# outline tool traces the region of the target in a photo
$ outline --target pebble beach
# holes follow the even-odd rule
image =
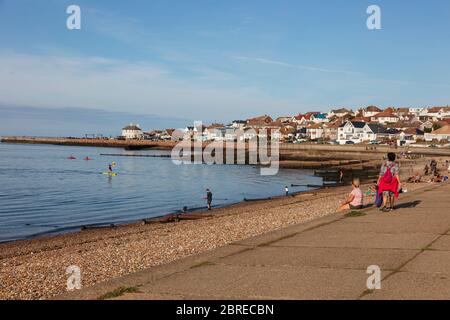
[[[211,211],[212,216],[202,219],[163,224],[149,224],[137,223],[111,228],[88,230],[73,233],[0,244],[0,299],[48,299],[65,292],[67,280],[66,269],[70,266],[75,265],[81,268],[82,287],[88,286],[114,278],[210,250],[234,242],[334,213],[339,204],[348,192],[350,187],[339,187],[300,194],[293,196],[255,202],[242,203]],[[427,184],[408,185],[410,191]],[[364,185],[363,192],[369,187]],[[369,197],[366,202],[373,201]]]

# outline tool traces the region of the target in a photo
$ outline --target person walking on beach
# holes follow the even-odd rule
[[[285,186],[285,195],[288,196],[289,196],[289,190],[288,186]]]
[[[206,189],[206,195],[205,199],[207,200],[207,204],[208,210],[211,210],[212,198],[213,195],[211,191],[209,190],[211,189]]]
[[[360,181],[358,178],[354,178],[352,182],[352,187],[353,187],[352,191],[347,197],[345,201],[340,206],[337,210],[337,212],[339,212],[352,209],[362,209],[363,207],[363,193],[361,189],[360,188]]]
[[[397,199],[399,195],[399,191],[401,188],[401,184],[399,176],[399,165],[395,162],[396,158],[395,153],[387,153],[387,161],[385,161],[381,167],[379,176],[378,181],[379,191],[378,189],[379,194],[383,196],[383,203],[379,210],[385,212],[390,211],[395,209],[395,199]],[[389,200],[389,206],[387,205]]]

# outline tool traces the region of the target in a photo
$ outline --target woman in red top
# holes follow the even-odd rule
[[[397,156],[393,153],[388,153],[387,156],[388,160],[383,164],[381,168],[380,173],[378,180],[378,190],[379,194],[383,196],[383,204],[380,208],[380,210],[385,211],[390,211],[394,209],[395,201],[398,197],[401,186],[399,175],[399,166],[395,161]],[[389,208],[387,204],[389,198]]]

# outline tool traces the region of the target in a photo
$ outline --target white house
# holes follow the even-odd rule
[[[351,121],[347,121],[345,124],[341,125],[338,129],[338,137],[337,142],[340,144],[344,144],[348,141],[351,141],[355,143],[360,143],[364,137],[365,135],[364,127],[366,126],[366,122]]]
[[[411,120],[414,116],[409,113],[409,108],[397,108],[394,112],[394,114],[398,117],[400,121],[406,121]]]
[[[258,135],[257,130],[250,128],[246,128],[248,129],[244,129],[244,132],[241,138],[241,139],[243,138],[245,140],[250,140],[255,139]]]
[[[293,123],[297,124],[297,126],[305,127],[308,123],[309,122],[304,115],[300,114],[297,114],[299,115],[293,117],[292,120]]]
[[[368,106],[368,107],[361,110],[362,112],[362,117],[369,118],[383,111],[381,109],[375,106]]]
[[[409,145],[417,142],[417,140],[421,138],[422,140],[424,137],[424,132],[421,130],[417,128],[408,128],[400,133],[398,141],[398,145],[401,146],[405,145]]]
[[[332,111],[328,113],[328,118],[331,118],[335,116],[339,118],[343,117],[349,114],[352,115],[353,115],[353,111],[345,108],[341,108],[341,109],[330,110]]]
[[[395,123],[399,121],[400,120],[398,116],[395,115],[395,114],[385,110],[385,111],[382,112],[375,115],[371,117],[371,121],[373,122],[377,122],[381,124],[391,123]]]
[[[324,129],[322,126],[322,125],[317,124],[313,124],[307,127],[306,128],[306,133],[308,137],[312,140],[322,139],[324,133]]]
[[[235,141],[242,140],[242,139],[244,132],[242,129],[238,129],[232,128],[227,127],[225,131],[224,138],[225,141]]]
[[[412,107],[413,108],[409,108],[409,113],[415,116],[415,117],[419,117],[420,113],[424,110],[424,108]]]
[[[122,127],[122,136],[126,138],[127,139],[140,139],[143,135],[143,133],[139,125],[131,124],[127,126],[126,125],[123,129]]]
[[[365,127],[363,129],[363,134],[361,138],[362,141],[368,141],[379,140],[380,138],[388,136],[389,134],[387,129],[381,125],[376,123],[366,123]]]
[[[237,129],[242,129],[247,125],[247,121],[245,120],[233,120],[231,124],[231,127]]]
[[[419,117],[424,120],[429,120],[436,121],[441,120],[445,118],[450,118],[450,107],[431,107],[433,108],[428,108],[423,110],[420,114]]]
[[[450,125],[446,125],[448,126],[441,127],[440,129],[432,131],[431,133],[425,133],[425,140],[427,141],[431,141],[435,140],[440,141],[450,141]]]
[[[203,132],[204,140],[208,141],[213,140],[224,140],[225,128],[223,124],[215,123],[214,124],[204,127]]]

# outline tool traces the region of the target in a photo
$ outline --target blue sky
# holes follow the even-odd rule
[[[0,105],[52,108],[76,107],[209,121],[220,120],[224,121],[266,113],[276,116],[343,106],[354,108],[371,104],[382,106],[420,106],[448,104],[450,100],[450,66],[448,53],[450,49],[450,2],[446,0],[416,1],[397,0],[381,1],[350,0],[292,1],[238,0],[131,1],[0,0]],[[366,26],[367,8],[371,4],[380,5],[382,15],[382,30],[369,31]],[[71,4],[80,5],[82,29],[69,31],[66,27],[66,7]]]

